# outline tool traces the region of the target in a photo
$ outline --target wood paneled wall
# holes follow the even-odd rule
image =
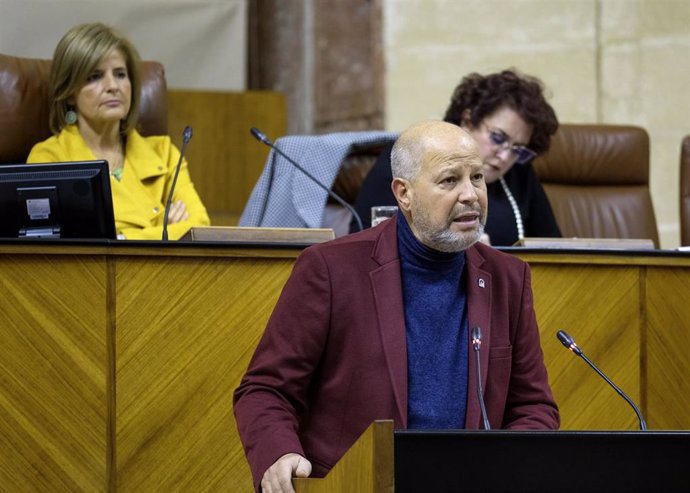
[[[183,128],[187,125],[193,126],[193,136],[187,148],[186,154],[192,179],[203,202],[207,208],[213,225],[232,226],[236,225],[252,190],[263,169],[269,149],[250,135],[250,127],[258,127],[273,141],[286,134],[287,122],[285,97],[281,93],[267,91],[229,92],[209,92],[170,90],[168,94],[169,116],[169,133],[177,146],[181,148]]]

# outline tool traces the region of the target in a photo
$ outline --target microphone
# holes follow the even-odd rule
[[[559,330],[556,335],[560,342],[568,349],[581,358],[607,382],[619,395],[625,399],[628,404],[632,407],[638,418],[641,430],[646,432],[647,426],[640,410],[630,398],[616,385],[589,359],[577,345],[572,337],[562,330]]]
[[[169,217],[169,213],[177,180],[187,145],[191,139],[192,135],[192,126],[185,126],[183,133],[183,142],[173,181],[171,187],[169,195],[166,204],[164,215],[163,229],[162,236],[162,241],[168,241],[168,232],[167,230]]]
[[[329,196],[333,198],[337,202],[348,210],[352,214],[356,221],[358,226],[358,230],[362,231],[364,228],[360,217],[353,207],[337,194],[323,184],[316,178],[281,150],[277,148],[269,138],[262,132],[255,127],[252,127],[250,131],[251,133],[256,139],[269,147],[279,154],[321,188],[327,192]]]
[[[487,430],[491,429],[486,410],[485,405],[482,387],[480,356],[481,336],[481,330],[479,326],[475,326],[472,330],[471,335],[472,343],[476,356],[475,360],[476,364],[477,388],[477,395],[480,406],[484,429]]]

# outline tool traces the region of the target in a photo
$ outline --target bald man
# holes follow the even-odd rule
[[[481,365],[487,415],[492,428],[519,429],[557,429],[560,417],[548,383],[533,306],[529,267],[522,261],[479,243],[487,213],[487,194],[477,144],[461,127],[440,121],[424,121],[404,131],[392,149],[392,189],[399,206],[398,215],[373,228],[304,250],[297,260],[244,377],[234,396],[235,415],[256,488],[266,493],[293,492],[291,477],[323,477],[375,419],[393,419],[397,429],[479,429],[483,423],[476,391],[475,354],[470,348],[470,327],[480,327],[483,336]]]

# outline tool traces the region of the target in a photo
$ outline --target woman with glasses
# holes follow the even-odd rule
[[[525,237],[561,237],[560,231],[545,193],[531,165],[532,159],[548,150],[551,139],[558,127],[558,121],[554,111],[544,97],[543,85],[538,79],[520,74],[511,69],[489,75],[471,74],[463,78],[453,93],[443,120],[459,125],[470,133],[478,143],[484,166],[483,172],[487,186],[489,204],[485,241],[496,246],[508,246]],[[364,222],[369,222],[371,206],[396,204],[390,188],[392,178],[390,166],[390,148],[384,150],[362,185],[355,207]]]

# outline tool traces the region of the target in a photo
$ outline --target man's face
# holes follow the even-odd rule
[[[479,240],[486,222],[487,208],[487,195],[483,172],[483,164],[475,144],[469,136],[457,136],[457,140],[445,138],[437,140],[424,154],[421,169],[413,181],[409,183],[409,220],[411,228],[421,242],[439,251],[450,252],[464,250]]]

